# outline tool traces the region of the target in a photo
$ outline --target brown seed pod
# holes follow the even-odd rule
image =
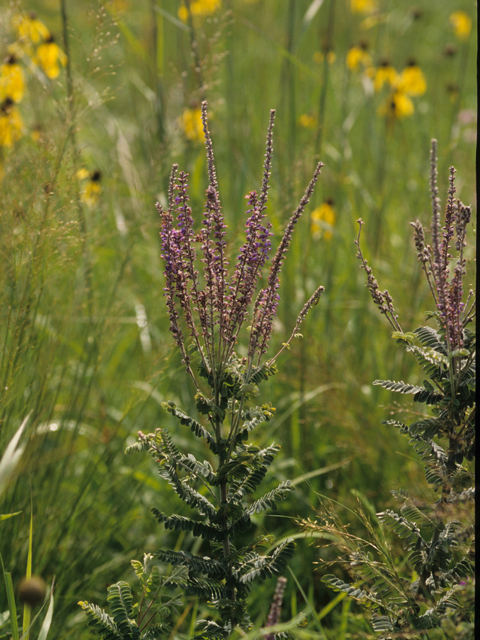
[[[18,590],[18,595],[20,600],[23,604],[27,604],[33,607],[42,603],[45,598],[47,589],[45,581],[40,576],[31,576],[31,578],[22,580],[19,585]]]

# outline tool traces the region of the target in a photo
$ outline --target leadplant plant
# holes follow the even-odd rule
[[[264,449],[249,441],[254,430],[274,417],[275,409],[268,403],[251,406],[260,384],[276,373],[276,358],[292,341],[308,311],[318,302],[324,288],[318,287],[301,311],[290,336],[276,355],[266,358],[279,300],[280,273],[295,228],[311,196],[322,166],[319,162],[305,193],[287,225],[268,272],[264,274],[271,249],[271,223],[265,220],[273,151],[272,139],[275,111],[270,111],[262,185],[259,193],[252,191],[247,195],[248,207],[244,238],[230,276],[225,222],[220,203],[213,149],[207,122],[207,105],[204,101],[202,111],[209,181],[201,228],[195,228],[188,192],[188,176],[174,165],[170,176],[167,209],[157,205],[161,220],[161,237],[165,282],[164,294],[170,320],[170,329],[195,393],[195,406],[199,417],[191,417],[172,402],[163,403],[164,409],[176,419],[180,430],[187,428],[203,442],[215,464],[198,460],[189,452],[180,452],[167,428],[159,428],[147,435],[139,432],[138,442],[127,449],[127,453],[149,451],[158,467],[159,474],[195,515],[166,514],[155,506],[151,510],[165,529],[190,532],[194,538],[200,538],[203,555],[162,548],[154,554],[158,561],[184,571],[179,578],[169,577],[169,585],[176,585],[208,602],[217,612],[217,620],[204,621],[198,638],[227,638],[236,626],[251,628],[246,599],[255,582],[282,573],[296,546],[291,538],[277,543],[269,536],[261,535],[241,544],[237,541],[252,527],[252,515],[272,508],[291,491],[290,481],[284,481],[264,495],[252,499],[280,448],[274,442]],[[99,631],[99,609],[90,609],[90,623]],[[244,324],[248,324],[242,354],[237,349]],[[270,553],[258,553],[262,546],[270,546]]]
[[[377,380],[373,383],[397,393],[411,394],[415,403],[425,408],[410,424],[395,420],[387,420],[383,423],[404,435],[423,464],[427,486],[420,499],[401,487],[391,492],[400,505],[399,510],[387,509],[379,513],[368,513],[370,506],[366,501],[356,513],[369,533],[368,540],[355,537],[342,523],[338,510],[326,505],[324,524],[308,522],[307,526],[328,532],[344,552],[344,566],[354,579],[354,583],[347,583],[337,575],[325,575],[322,580],[336,591],[341,591],[373,610],[372,625],[382,638],[417,638],[452,637],[473,638],[474,590],[474,509],[475,409],[475,335],[470,327],[475,314],[475,296],[472,290],[464,297],[466,228],[471,216],[471,209],[455,198],[455,169],[451,166],[444,222],[441,227],[437,179],[436,141],[432,141],[430,182],[432,205],[431,246],[426,243],[424,228],[418,220],[413,223],[416,251],[431,292],[435,309],[426,316],[432,322],[409,333],[403,331],[389,291],[381,291],[360,247],[360,234],[363,222],[359,220],[360,229],[356,242],[361,266],[367,274],[367,286],[376,305],[392,326],[394,340],[415,357],[423,372],[423,384]],[[398,538],[405,551],[398,555]]]

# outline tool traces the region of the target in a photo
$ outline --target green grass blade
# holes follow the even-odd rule
[[[326,636],[319,619],[315,610],[310,601],[307,597],[300,583],[290,567],[288,569],[294,580],[306,604],[312,615],[316,625],[322,637],[327,640]]]
[[[54,606],[53,586],[53,582],[52,584],[50,596],[50,601],[48,609],[46,615],[39,633],[38,640],[46,640],[52,622]]]
[[[10,518],[14,516],[18,515],[22,513],[21,511],[17,511],[19,512],[15,512],[7,514],[0,514],[0,522],[1,522]]]
[[[31,502],[30,524],[29,531],[29,539],[27,560],[26,575],[26,580],[30,580],[32,573],[32,559],[33,537],[33,506]],[[23,610],[23,628],[24,636],[25,640],[29,640],[29,630],[31,618],[31,606],[25,602]]]
[[[12,581],[11,577],[11,573],[5,571],[2,557],[0,556],[0,561],[2,565],[2,571],[3,571],[6,588],[9,611],[10,611],[11,626],[12,640],[19,640],[19,633],[18,629],[17,616],[14,593]]]
[[[340,593],[325,606],[321,610],[317,615],[318,619],[320,620],[324,618],[331,611],[345,598],[347,594],[342,592]]]

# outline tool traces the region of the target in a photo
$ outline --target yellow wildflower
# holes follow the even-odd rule
[[[405,69],[401,72],[396,85],[396,89],[411,96],[418,96],[424,94],[426,90],[426,81],[422,71],[414,61],[411,61]]]
[[[0,106],[0,147],[11,147],[15,141],[19,139],[23,134],[24,126],[22,118],[17,108],[9,96]]]
[[[12,26],[20,40],[26,40],[35,44],[43,40],[48,40],[50,33],[46,26],[38,19],[36,14],[33,10],[27,13],[23,12],[15,15],[12,20]]]
[[[35,124],[32,129],[30,135],[32,140],[37,143],[41,141],[43,138],[44,132],[43,127],[39,124]]]
[[[381,24],[381,23],[386,22],[388,18],[388,14],[375,13],[375,14],[369,16],[362,21],[359,26],[360,30],[366,31],[371,29]]]
[[[101,182],[101,172],[97,170],[90,172],[85,169],[81,169],[76,172],[77,179],[78,179],[84,182],[81,191],[80,198],[87,206],[92,207],[97,203],[101,190],[100,180]]]
[[[129,1],[127,0],[111,0],[110,5],[112,10],[116,13],[122,13],[126,11],[129,7]]]
[[[190,109],[185,109],[179,119],[180,124],[187,139],[188,139],[194,142],[198,142],[203,140],[203,125],[201,115],[201,108],[192,108]]]
[[[350,4],[352,13],[371,13],[377,10],[377,2],[374,0],[351,0]]]
[[[86,168],[82,168],[77,171],[76,174],[77,179],[81,181],[85,180],[89,177],[90,173],[89,172]]]
[[[222,0],[192,0],[189,7],[192,17],[203,17],[214,13],[221,8]],[[178,16],[183,22],[187,22],[189,11],[187,7],[183,4],[178,10]]]
[[[385,83],[387,83],[391,86],[394,86],[397,80],[398,75],[394,67],[390,65],[388,61],[383,61],[380,66],[376,69],[375,74],[374,81],[373,79],[375,91],[380,91]]]
[[[67,62],[67,57],[65,54],[55,42],[53,36],[50,35],[47,40],[38,47],[34,60],[34,61],[45,73],[51,80],[59,76],[60,72],[60,65],[65,66]]]
[[[311,216],[311,231],[312,235],[316,240],[323,236],[326,240],[330,240],[333,236],[333,229],[336,219],[336,213],[333,207],[333,200],[327,199],[323,204],[312,211]]]
[[[472,25],[472,21],[468,14],[463,11],[454,11],[450,16],[449,20],[453,27],[455,35],[458,39],[462,41],[466,41],[469,37]]]
[[[358,71],[361,65],[365,68],[370,66],[372,63],[371,57],[366,50],[366,46],[364,44],[360,44],[351,47],[347,53],[346,62],[347,67],[352,71]]]
[[[4,63],[0,67],[0,100],[2,101],[8,97],[9,97],[15,102],[20,102],[23,96],[25,88],[25,80],[23,70],[13,55],[8,55]]]
[[[325,57],[324,53],[320,51],[318,51],[313,54],[313,58],[314,62],[319,63],[323,62],[323,61]],[[327,61],[329,64],[333,64],[336,58],[336,55],[334,51],[330,50],[329,50],[327,54]]]
[[[308,128],[315,128],[316,124],[316,118],[310,114],[302,114],[299,119],[299,123],[301,127]]]
[[[393,93],[391,93],[378,109],[378,115],[385,116],[394,119],[399,119],[410,116],[414,113],[414,106],[412,101],[408,95],[396,89]]]

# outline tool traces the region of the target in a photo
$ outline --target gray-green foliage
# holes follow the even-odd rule
[[[171,616],[177,613],[183,602],[179,599],[176,589],[177,585],[185,583],[187,571],[181,567],[174,570],[168,577],[162,574],[157,565],[152,564],[153,556],[149,554],[145,554],[143,563],[136,560],[130,561],[140,583],[140,589],[137,601],[134,604],[131,586],[126,581],[119,581],[109,587],[107,600],[109,604],[110,615],[96,605],[85,602],[78,602],[86,613],[89,626],[105,640],[154,640],[171,631]]]
[[[253,427],[261,424],[260,415],[266,423],[274,413],[270,405],[246,409],[242,414],[244,428],[239,428],[230,458],[216,469],[207,461],[199,461],[190,453],[180,453],[167,429],[158,429],[152,434],[140,435],[138,443],[129,447],[126,453],[134,453],[147,449],[158,466],[159,475],[167,481],[182,501],[198,514],[195,518],[177,514],[165,514],[153,506],[152,511],[157,520],[168,530],[187,531],[209,543],[210,549],[208,557],[182,551],[158,550],[155,555],[161,562],[184,568],[187,573],[178,583],[173,576],[169,581],[191,594],[213,603],[219,614],[220,623],[211,621],[205,624],[198,638],[227,637],[235,625],[250,628],[246,599],[256,578],[262,580],[282,573],[295,548],[293,540],[282,541],[270,554],[259,554],[260,547],[273,544],[270,536],[259,536],[246,545],[236,546],[235,540],[252,526],[251,517],[254,513],[268,509],[276,509],[277,502],[285,498],[291,487],[289,481],[282,482],[275,488],[254,500],[246,500],[247,494],[252,494],[264,478],[279,449],[275,444],[262,448],[248,443],[247,439]],[[223,416],[243,397],[241,372],[236,379],[230,378],[228,388],[220,393],[221,400],[219,409]],[[197,437],[203,438],[203,432],[195,426],[199,424],[170,402],[164,404],[164,408],[184,425],[190,426]],[[211,449],[221,454],[230,448],[231,442],[226,438],[218,442],[204,438]],[[225,499],[221,499],[219,490],[222,485],[228,487]],[[239,360],[234,369],[241,371],[241,365]]]

